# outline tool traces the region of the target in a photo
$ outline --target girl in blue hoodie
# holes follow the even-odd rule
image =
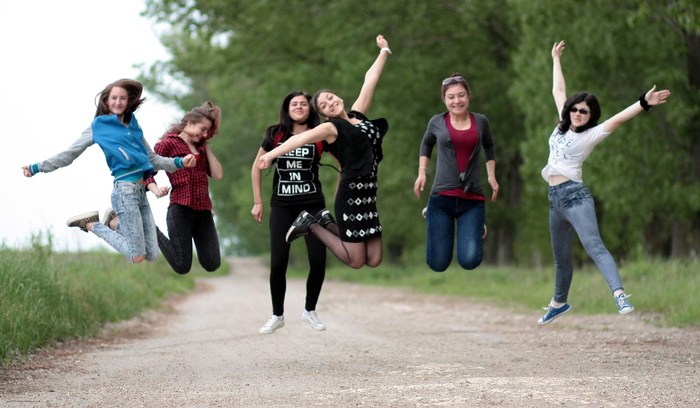
[[[97,143],[103,150],[108,165],[114,178],[114,187],[111,198],[112,206],[120,221],[116,231],[111,230],[108,225],[99,222],[99,213],[95,211],[72,217],[66,223],[71,227],[77,227],[86,232],[91,231],[104,240],[133,263],[141,263],[144,259],[150,262],[157,260],[159,252],[155,224],[146,195],[146,188],[143,181],[155,171],[161,169],[171,173],[184,166],[191,167],[197,163],[194,155],[175,158],[162,157],[155,154],[146,141],[134,113],[145,100],[142,96],[143,86],[140,82],[129,79],[122,79],[109,84],[98,96],[98,105],[93,122],[68,149],[44,161],[23,167],[24,176],[31,177],[39,172],[50,172],[69,165],[89,147]],[[153,183],[147,187],[160,198],[168,193],[168,188],[159,188]]]

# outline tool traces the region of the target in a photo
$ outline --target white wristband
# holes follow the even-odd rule
[[[385,47],[380,49],[380,52],[386,51],[388,54],[392,54],[391,50],[389,49],[391,48]]]

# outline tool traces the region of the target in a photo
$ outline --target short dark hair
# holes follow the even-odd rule
[[[444,100],[445,94],[449,86],[456,84],[460,84],[466,89],[468,97],[471,97],[470,88],[468,82],[464,76],[460,73],[456,72],[449,77],[444,79],[441,88],[441,99]]]

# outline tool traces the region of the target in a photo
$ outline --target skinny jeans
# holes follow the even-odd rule
[[[311,205],[271,206],[269,221],[270,238],[271,266],[269,279],[273,312],[277,316],[282,316],[284,312],[284,303],[286,291],[286,273],[288,265],[290,249],[291,245],[285,241],[287,232],[300,212],[305,210],[314,216],[319,211],[324,208],[323,204]],[[315,311],[325,277],[326,261],[326,246],[311,233],[303,237],[306,243],[309,266],[309,272],[306,283],[306,289],[305,310],[310,311]]]
[[[146,189],[143,184],[129,181],[115,181],[111,196],[111,201],[113,209],[119,218],[119,222],[116,232],[99,222],[94,224],[92,231],[98,236],[133,263],[134,257],[142,255],[146,255],[145,261],[155,262],[159,255],[155,223],[146,194]]]
[[[211,210],[195,210],[184,205],[174,204],[168,208],[166,219],[169,238],[157,228],[158,245],[166,260],[177,274],[186,274],[191,270],[193,255],[192,241],[194,241],[200,265],[208,272],[216,271],[220,266],[221,262],[218,236]]]
[[[448,268],[452,261],[454,248],[456,247],[457,261],[462,268],[469,270],[475,269],[481,264],[483,256],[483,235],[485,219],[485,201],[467,199],[451,196],[432,194],[429,199],[428,207],[426,215],[427,232],[426,259],[428,265],[433,271],[442,272]]]
[[[556,275],[553,301],[566,304],[573,276],[572,248],[574,231],[577,234],[585,250],[592,259],[603,276],[612,292],[623,288],[618,269],[612,256],[602,241],[598,226],[593,197],[584,183],[575,182],[570,180],[555,186],[549,186],[550,213],[549,214],[551,243],[554,257]]]

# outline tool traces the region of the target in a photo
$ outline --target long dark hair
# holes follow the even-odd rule
[[[310,108],[309,115],[305,123],[300,124],[306,124],[309,128],[313,128],[319,125],[320,121],[317,113],[311,102],[311,95],[302,91],[293,91],[286,95],[283,100],[280,109],[278,123],[275,124],[268,127],[265,132],[265,140],[272,144],[276,135],[281,132],[285,135],[289,133],[293,128],[294,123],[289,114],[289,106],[292,99],[298,96],[304,96],[308,103]]]
[[[209,120],[212,124],[212,126],[207,133],[207,137],[199,143],[202,144],[214,137],[218,132],[221,119],[221,109],[208,100],[201,106],[188,111],[183,117],[179,123],[175,123],[171,125],[161,138],[164,139],[169,134],[178,134],[182,132],[189,122],[196,124],[201,122],[205,119]]]
[[[143,85],[138,81],[131,79],[120,79],[108,85],[96,96],[97,102],[97,107],[95,117],[103,115],[107,115],[111,114],[108,104],[108,101],[110,93],[114,87],[119,87],[124,89],[127,91],[128,97],[127,107],[124,114],[124,123],[129,123],[132,115],[146,99],[141,97],[143,90]]]
[[[558,126],[559,133],[563,134],[570,130],[571,126],[570,110],[575,105],[582,102],[586,103],[591,111],[589,121],[583,126],[575,130],[575,132],[582,132],[590,128],[597,126],[599,120],[601,116],[601,110],[599,102],[593,94],[586,92],[579,92],[574,94],[566,100],[560,114],[561,118],[557,126]]]

